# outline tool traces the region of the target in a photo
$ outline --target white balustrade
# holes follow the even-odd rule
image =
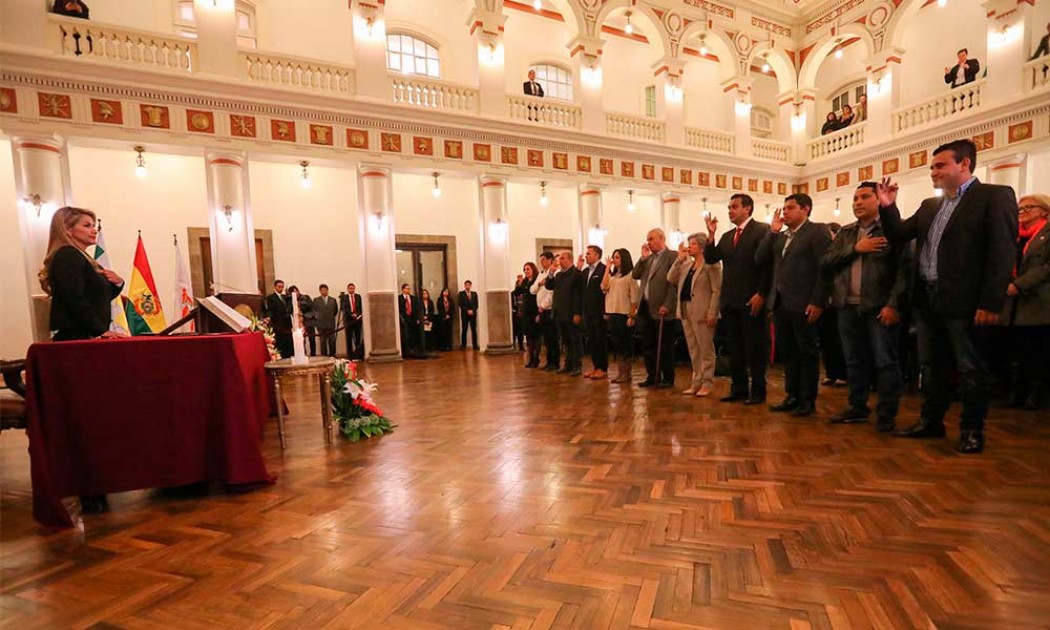
[[[238,54],[239,64],[245,71],[248,81],[264,83],[291,89],[321,92],[349,96],[354,95],[354,69],[347,67],[338,66],[314,60],[272,54],[251,50],[242,50]]]
[[[707,129],[695,128],[686,128],[686,140],[687,146],[698,149],[729,154],[735,153],[735,137],[731,134],[726,132]]]
[[[808,141],[807,146],[809,159],[816,159],[852,148],[861,145],[864,140],[864,132],[868,122],[862,122],[822,136],[814,140]]]
[[[663,142],[665,137],[665,123],[654,119],[616,113],[606,113],[606,131],[613,135],[656,142]]]
[[[983,89],[987,81],[983,79],[951,90],[946,93],[918,104],[896,110],[892,115],[893,132],[898,134],[914,127],[957,116],[971,112],[981,106]]]
[[[526,121],[548,126],[579,128],[581,124],[581,108],[574,104],[558,100],[528,96],[507,95],[508,110],[510,118],[517,121]]]
[[[752,138],[752,152],[754,157],[761,159],[765,159],[785,163],[790,163],[791,145],[787,143],[757,138]]]
[[[50,26],[57,51],[64,56],[155,69],[192,72],[196,65],[197,45],[193,40],[90,21],[49,15]]]
[[[1037,59],[1030,61],[1024,66],[1025,80],[1024,86],[1026,91],[1033,91],[1045,88],[1050,86],[1050,54]]]
[[[393,102],[397,104],[425,108],[466,112],[478,112],[478,89],[436,80],[409,76],[390,76]]]

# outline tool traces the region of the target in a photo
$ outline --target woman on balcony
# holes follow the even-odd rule
[[[842,129],[852,124],[855,120],[855,115],[851,106],[847,104],[843,106],[837,129]]]
[[[840,120],[834,111],[828,113],[826,120],[821,129],[821,135],[826,135],[839,129]]]

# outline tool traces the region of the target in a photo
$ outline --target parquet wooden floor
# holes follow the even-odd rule
[[[875,434],[873,426],[829,426],[824,419],[794,420],[742,406],[525,370],[518,358],[455,353],[434,361],[366,367],[381,384],[378,401],[400,426],[395,433],[371,442],[324,447],[314,398],[305,387],[293,392],[288,451],[280,452],[275,427],[269,426],[263,447],[278,484],[254,493],[175,499],[151,491],[111,495],[111,513],[86,517],[79,531],[47,535],[32,522],[25,435],[11,430],[0,436],[2,507],[0,614],[4,627],[145,628],[747,628],[1050,628],[1050,417],[994,409],[984,456],[954,454],[955,427],[946,441],[910,442]],[[818,403],[825,417],[844,406],[845,390],[823,390]],[[918,399],[908,398],[902,417],[913,418]]]

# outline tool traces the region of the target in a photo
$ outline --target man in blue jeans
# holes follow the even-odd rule
[[[888,242],[880,223],[878,188],[874,182],[864,182],[855,190],[853,208],[857,221],[842,227],[822,260],[823,279],[828,283],[832,306],[837,309],[838,327],[847,366],[849,386],[849,408],[830,420],[835,424],[851,424],[865,422],[871,412],[867,404],[874,365],[879,399],[876,411],[878,432],[887,432],[894,429],[903,383],[898,356],[899,316],[896,303],[907,287],[907,262],[901,245]]]

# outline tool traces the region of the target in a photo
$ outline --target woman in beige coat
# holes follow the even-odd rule
[[[703,252],[707,242],[707,235],[694,232],[686,241],[679,245],[678,258],[667,274],[667,281],[677,286],[678,294],[677,316],[681,321],[685,334],[693,369],[691,385],[682,394],[701,397],[708,396],[714,389],[715,352],[713,338],[718,319],[722,272],[720,264],[709,265],[704,262]]]

